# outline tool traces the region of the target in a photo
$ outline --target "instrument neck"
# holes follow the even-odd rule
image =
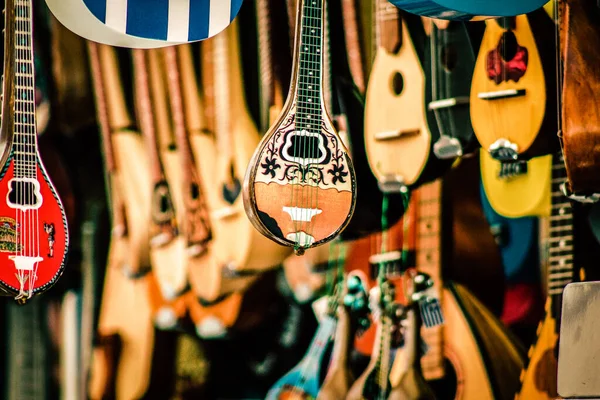
[[[386,0],[374,0],[375,16],[376,20],[373,26],[374,32],[373,30],[374,45],[375,49],[373,53],[373,59],[377,52],[377,48],[383,48],[388,52],[394,54],[398,52],[402,43],[401,24],[400,14],[398,8]]]
[[[15,177],[20,178],[35,178],[37,169],[37,141],[35,113],[36,109],[35,90],[35,76],[33,42],[33,11],[31,0],[15,0],[14,19],[14,80],[15,89],[14,94],[14,125],[13,148],[15,159]]]
[[[360,92],[364,93],[366,89],[365,69],[362,57],[360,34],[359,24],[360,24],[357,9],[356,0],[342,0],[342,10],[346,47],[348,55],[349,66],[353,80]]]
[[[553,156],[551,195],[552,193],[552,205],[550,218],[549,239],[550,243],[549,250],[549,262],[547,278],[547,283],[548,293],[555,304],[561,304],[561,297],[565,286],[573,281],[573,268],[574,264],[573,241],[573,210],[570,202],[562,193],[560,186],[567,178],[563,155],[560,153]]]
[[[302,362],[304,366],[302,370],[307,372],[307,376],[314,373],[314,374],[318,375],[321,367],[323,357],[330,340],[332,339],[335,333],[337,322],[335,317],[327,315],[321,321],[307,353]]]
[[[442,183],[440,179],[421,187],[416,194],[416,205],[418,205],[417,218],[418,223],[417,246],[417,270],[427,274],[432,278],[438,297],[442,303],[443,286],[442,267],[442,242],[441,238],[442,218]],[[438,376],[443,375],[444,357],[443,345],[444,341],[442,325],[428,329],[422,334],[430,349],[423,357],[424,372],[426,376]]]
[[[296,103],[297,107],[297,115],[296,126],[297,130],[317,133],[321,131],[323,89],[324,71],[323,65],[325,14],[324,0],[300,0],[298,7],[298,15],[296,25],[295,64],[295,79],[297,83]]]

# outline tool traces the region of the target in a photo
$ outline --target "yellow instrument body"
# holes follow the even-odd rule
[[[370,167],[373,173],[381,183],[395,177],[401,178],[406,185],[415,184],[426,165],[430,153],[431,139],[426,117],[425,102],[425,76],[411,38],[407,29],[402,29],[402,45],[397,54],[391,54],[381,46],[377,51],[366,93],[365,114],[365,144]],[[395,94],[393,81],[398,79],[399,73],[402,78],[403,86],[401,93]]]
[[[495,20],[487,20],[481,47],[476,63],[471,87],[470,106],[472,126],[482,148],[489,151],[491,145],[500,139],[505,139],[516,145],[519,154],[528,150],[534,142],[540,131],[546,112],[555,112],[555,110],[546,110],[546,81],[539,52],[526,14],[515,17],[516,25],[513,32],[519,45],[527,49],[528,53],[528,64],[524,75],[516,82],[512,80],[504,81],[498,84],[488,77],[487,59],[490,52],[496,49],[505,31]],[[506,97],[493,100],[482,100],[479,94],[505,91],[524,90],[524,95],[513,97]]]
[[[538,337],[535,345],[531,347],[528,354],[529,358],[528,368],[523,371],[521,376],[522,386],[515,400],[554,400],[558,397],[557,390],[557,360],[555,356],[555,351],[558,341],[558,336],[556,333],[556,321],[548,312],[545,318],[538,327]]]
[[[510,218],[516,218],[528,216],[537,216],[541,217],[550,216],[551,204],[551,187],[552,155],[537,157],[533,158],[527,162],[527,173],[509,178],[499,178],[498,174],[502,163],[493,159],[489,153],[482,151],[480,155],[481,175],[484,188],[490,204],[498,214]]]

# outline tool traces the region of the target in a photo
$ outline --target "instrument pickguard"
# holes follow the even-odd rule
[[[38,206],[34,210],[32,207],[16,208],[4,202],[0,203],[0,265],[4,266],[0,271],[0,281],[12,291],[18,293],[22,285],[20,281],[17,264],[21,270],[21,280],[25,279],[25,290],[31,283],[31,288],[34,293],[45,289],[53,284],[61,274],[65,259],[67,244],[67,230],[65,216],[58,198],[46,177],[45,173],[38,164],[37,169],[38,180],[26,182],[35,188]],[[0,183],[0,198],[8,198],[10,189],[20,182],[14,180],[14,160],[10,160]],[[18,235],[22,235],[21,240],[17,239]]]
[[[257,169],[254,187],[256,206],[261,222],[269,231],[280,239],[301,245],[317,243],[323,241],[332,236],[345,224],[352,212],[354,181],[349,158],[339,138],[321,121],[314,121],[322,126],[320,132],[297,131],[295,122],[296,113],[290,113],[281,126],[263,146],[263,150],[257,161]]]

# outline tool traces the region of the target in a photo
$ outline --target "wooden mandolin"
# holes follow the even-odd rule
[[[554,25],[545,11],[541,9],[532,13],[511,18],[486,21],[486,28],[477,60],[472,81],[470,97],[471,105],[471,119],[475,133],[483,149],[490,152],[493,158],[518,168],[516,161],[550,153],[554,150],[555,142],[548,139],[549,135],[554,135],[557,130],[556,108],[554,48],[546,38],[554,32]],[[511,173],[511,168],[507,169],[506,175]],[[527,115],[525,119],[518,117]]]
[[[425,104],[426,80],[422,65],[425,34],[420,21],[414,17],[409,22],[406,17],[401,17],[398,10],[385,0],[374,0],[377,19],[374,36],[378,47],[367,88],[365,114],[365,143],[370,166],[384,192],[398,192],[403,186],[414,187],[435,178],[441,171],[439,160],[431,156],[433,145],[439,139],[439,132],[436,125],[428,125]]]
[[[559,325],[562,302],[562,296],[565,286],[572,282],[574,275],[574,247],[573,212],[570,202],[561,192],[560,187],[567,177],[562,153],[554,156],[552,172],[552,213],[549,219],[549,233],[548,242],[549,264],[546,276],[548,296],[546,304],[546,314],[544,319],[538,327],[538,335],[536,343],[529,351],[529,361],[527,367],[522,375],[522,386],[517,397],[518,400],[549,400],[554,399],[558,396],[557,389],[558,342],[560,329]]]
[[[0,253],[0,259],[5,267],[0,272],[0,289],[23,305],[35,294],[40,294],[53,286],[63,273],[69,242],[69,236],[65,211],[39,155],[36,122],[35,77],[33,39],[33,9],[31,0],[15,0],[7,2],[5,9],[5,29],[2,119],[0,130],[1,161],[0,194],[5,201],[0,205],[0,217],[4,231],[4,238]]]
[[[325,0],[298,1],[294,58],[293,77],[287,101],[278,121],[265,136],[259,145],[249,165],[244,182],[244,202],[247,214],[254,225],[260,232],[280,244],[294,247],[299,255],[309,248],[328,242],[337,236],[349,222],[354,210],[356,198],[356,183],[354,169],[347,151],[340,137],[334,129],[323,100],[323,49]]]

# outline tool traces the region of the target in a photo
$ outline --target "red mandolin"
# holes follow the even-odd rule
[[[20,303],[24,303],[34,295],[49,289],[63,273],[68,245],[68,231],[65,211],[53,185],[50,180],[40,158],[38,149],[35,114],[35,92],[32,29],[33,17],[31,0],[7,0],[5,12],[5,47],[2,115],[9,118],[2,118],[0,144],[5,145],[0,173],[0,198],[7,200],[0,203],[0,266],[0,288],[14,297]]]

